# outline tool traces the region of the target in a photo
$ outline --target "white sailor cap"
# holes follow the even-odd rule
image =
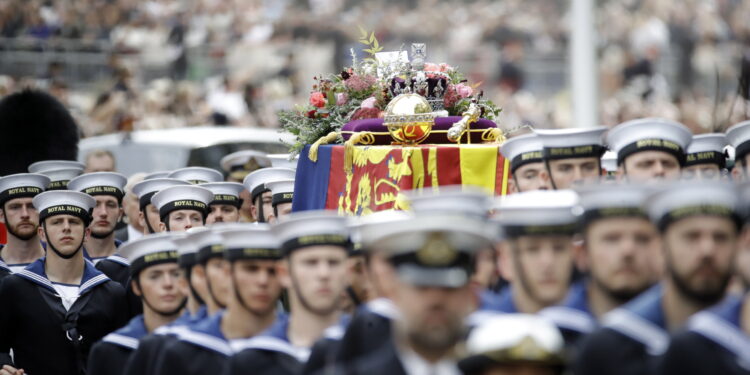
[[[222,173],[214,169],[202,167],[187,167],[185,168],[177,169],[168,174],[167,178],[172,178],[184,180],[192,184],[200,184],[212,182],[220,182],[224,180]]]
[[[177,263],[179,256],[176,243],[173,240],[175,236],[170,232],[164,232],[145,235],[137,239],[132,240],[125,243],[118,248],[119,254],[128,259],[130,266],[130,275],[134,276],[144,269],[151,266],[167,263]]]
[[[222,239],[221,242],[224,247],[224,256],[226,260],[233,261],[240,259],[264,259],[275,260],[281,258],[281,253],[279,241],[276,236],[272,233],[268,224],[262,223],[258,224],[244,223],[236,223],[236,225],[218,227],[215,229]]]
[[[405,220],[392,220],[376,226],[373,225],[361,228],[363,238],[368,237],[367,251],[378,252],[385,255],[393,265],[400,279],[405,282],[413,285],[445,287],[459,287],[465,285],[470,280],[475,253],[492,248],[494,238],[489,222],[476,216],[464,216],[457,220],[457,216],[433,213],[417,214]]]
[[[427,188],[418,190],[412,190],[403,192],[411,210],[418,214],[422,214],[437,213],[446,214],[469,215],[484,218],[488,216],[492,203],[491,196],[484,190],[477,187],[454,185],[452,186],[441,186],[437,192]]]
[[[30,173],[37,173],[42,174],[50,178],[50,183],[46,190],[66,190],[68,181],[81,174],[85,168],[84,164],[75,161],[61,160],[48,160],[46,161],[42,161],[31,164],[28,169]]]
[[[151,200],[156,193],[168,187],[175,186],[185,186],[190,184],[182,180],[166,178],[155,178],[157,179],[145,180],[134,185],[132,189],[133,193],[134,194],[139,197],[140,210],[144,210],[147,205],[152,203]]]
[[[279,168],[287,168],[296,170],[299,158],[298,154],[293,157],[289,154],[269,154],[267,156],[271,163],[272,167]]]
[[[84,164],[76,161],[64,160],[46,160],[33,163],[28,168],[29,173],[42,173],[56,170],[61,169],[66,169],[70,168],[84,170],[85,166]]]
[[[270,190],[266,188],[265,183],[270,181],[291,179],[295,178],[296,171],[288,168],[265,168],[253,172],[247,175],[243,182],[243,184],[247,190],[251,193],[251,200],[255,201],[255,198],[264,192]]]
[[[514,137],[507,140],[500,146],[500,151],[503,156],[510,161],[511,171],[515,172],[517,169],[526,164],[541,162],[543,161],[543,147],[540,137],[533,133],[531,134],[526,134]]]
[[[152,204],[159,210],[159,216],[163,219],[172,211],[185,209],[198,211],[202,213],[204,217],[207,215],[208,205],[214,197],[213,193],[209,190],[196,185],[181,185],[177,186],[171,186],[163,189],[155,194],[151,199]]]
[[[730,145],[734,147],[735,151],[735,161],[743,160],[746,155],[750,152],[750,120],[738,123],[727,129],[726,134],[727,139]]]
[[[570,235],[574,234],[581,210],[578,196],[573,190],[557,190],[553,191],[534,191],[518,193],[499,198],[495,210],[495,220],[502,227],[503,233],[509,237],[516,237],[526,235],[546,235],[559,234]]]
[[[602,136],[607,129],[606,127],[596,127],[584,129],[577,128],[559,129],[535,129],[534,132],[540,139],[542,143],[544,158],[553,160],[556,159],[563,159],[589,157],[593,157],[600,158],[606,149],[602,144]]]
[[[348,252],[351,248],[350,235],[346,217],[338,215],[335,211],[327,210],[313,210],[292,213],[291,215],[282,218],[271,226],[271,230],[280,242],[283,256],[289,256],[292,252],[300,250],[310,246],[322,246],[329,245],[341,247]]]
[[[409,220],[414,215],[410,212],[396,210],[387,210],[383,211],[378,211],[366,216],[355,216],[348,218],[348,223],[351,233],[351,237],[356,249],[366,251],[372,243],[381,237],[376,228],[380,227],[384,224],[395,221]]]
[[[202,187],[210,190],[214,195],[213,200],[209,203],[212,204],[231,205],[239,208],[242,203],[239,194],[245,188],[242,184],[234,182],[216,182],[212,183],[207,183],[199,185]]]
[[[618,125],[608,132],[606,139],[610,149],[618,154],[618,165],[622,164],[626,157],[636,152],[653,150],[666,152],[675,156],[682,165],[685,160],[685,152],[692,139],[692,132],[682,124],[664,119],[656,118],[645,118],[628,121]]]
[[[148,174],[144,176],[143,180],[159,179],[163,178],[167,178],[167,176],[172,172],[170,171],[157,171]]]
[[[196,262],[205,264],[210,259],[223,257],[224,247],[222,244],[222,238],[219,234],[219,230],[221,226],[226,226],[226,224],[222,225],[216,225],[205,227],[192,228],[187,231],[187,239],[193,242],[196,249]],[[239,223],[230,223],[236,225]]]
[[[71,215],[81,218],[87,227],[91,220],[91,211],[96,203],[95,199],[88,195],[81,192],[62,190],[44,192],[37,195],[33,198],[32,203],[39,213],[40,223],[44,221],[47,217],[58,215]]]
[[[22,173],[5,176],[0,178],[0,206],[4,206],[6,202],[12,199],[28,197],[33,197],[43,192],[50,183],[50,179],[46,176],[40,174],[28,173]]]
[[[184,232],[169,232],[172,236],[172,240],[174,243],[178,252],[179,257],[178,262],[181,267],[188,269],[197,264],[197,259],[198,245],[189,237],[189,233],[195,230],[202,229],[207,229],[204,227],[200,227],[198,228],[191,228]]]
[[[699,181],[688,183],[668,183],[658,187],[653,193],[648,196],[644,203],[644,207],[653,223],[657,225],[659,229],[664,230],[673,222],[689,217],[699,215],[718,216],[730,218],[739,225],[745,213],[744,206],[741,201],[739,191],[734,184],[724,181]]]
[[[127,183],[127,178],[119,173],[109,172],[95,172],[79,176],[69,181],[68,185],[68,189],[72,191],[79,191],[93,196],[98,195],[110,195],[115,196],[120,202],[124,195],[124,188]]]
[[[553,322],[539,315],[523,314],[498,314],[484,320],[470,332],[466,345],[466,354],[458,363],[459,368],[465,373],[481,373],[485,370],[494,366],[522,363],[557,368],[563,368],[565,361],[565,347],[563,338],[560,332]]]
[[[703,164],[717,164],[720,168],[724,168],[726,164],[726,155],[724,150],[728,144],[726,135],[721,133],[706,134],[695,135],[687,149],[686,154],[686,161],[685,166],[689,166]]]
[[[229,154],[223,157],[220,162],[221,168],[233,178],[241,181],[249,173],[258,169],[272,166],[271,165],[271,161],[264,152],[252,150],[243,150]]]
[[[609,184],[592,184],[577,188],[576,191],[580,198],[580,205],[583,210],[582,223],[586,225],[591,222],[598,219],[614,217],[640,217],[648,219],[646,212],[643,209],[643,204],[647,196],[651,193],[653,189],[644,185],[623,183],[615,185]]]
[[[601,167],[608,173],[616,173],[618,165],[617,162],[617,153],[610,151],[606,151],[601,158]]]
[[[275,206],[282,203],[290,203],[293,201],[295,182],[293,179],[286,179],[284,180],[279,180],[267,182],[266,181],[265,185],[267,189],[271,190],[272,194],[272,205]]]

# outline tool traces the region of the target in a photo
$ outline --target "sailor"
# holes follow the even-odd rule
[[[243,224],[219,225],[213,228],[222,239],[224,257],[227,261],[224,271],[230,275],[230,283],[227,308],[192,326],[189,332],[177,334],[178,340],[167,348],[160,358],[157,373],[164,374],[193,374],[222,373],[231,354],[229,341],[250,338],[268,329],[277,318],[277,302],[281,292],[281,285],[276,274],[277,262],[281,255],[278,241],[266,224],[253,225]]]
[[[132,288],[141,301],[143,314],[135,317],[125,326],[107,335],[92,347],[88,365],[88,374],[122,374],[130,356],[138,346],[139,340],[160,327],[170,323],[177,319],[185,305],[186,299],[176,283],[179,277],[178,254],[170,233],[160,233],[146,236],[123,245],[120,251],[132,266],[130,267]]]
[[[750,155],[750,120],[733,125],[726,132],[726,137],[729,144],[735,149],[734,166],[732,170],[732,176],[735,181],[742,181],[747,180],[750,175],[750,161],[747,156]]]
[[[140,212],[138,218],[140,224],[145,230],[144,234],[149,234],[161,231],[160,226],[161,221],[158,208],[152,204],[152,197],[158,192],[168,187],[172,186],[189,185],[187,182],[175,179],[159,178],[149,179],[144,177],[144,180],[138,183],[133,186],[133,193],[138,197]]]
[[[661,232],[663,257],[666,271],[661,282],[624,305],[606,314],[602,320],[602,327],[590,334],[583,340],[575,365],[575,373],[580,375],[597,374],[646,374],[655,373],[660,358],[669,345],[669,332],[675,332],[683,326],[690,316],[718,302],[723,298],[731,277],[734,258],[738,244],[742,209],[736,189],[733,185],[716,181],[703,181],[689,184],[669,184],[661,187],[647,198],[644,204],[651,220]]]
[[[577,194],[569,189],[558,191],[538,191],[514,194],[506,197],[496,206],[496,215],[493,220],[501,228],[504,238],[499,244],[499,268],[503,277],[510,282],[510,286],[501,291],[499,296],[491,301],[484,300],[480,309],[510,313],[518,312],[535,313],[544,308],[560,303],[568,292],[573,272],[573,237],[577,230],[578,215],[580,211]]]
[[[207,293],[205,300],[208,315],[212,316],[221,310],[226,308],[230,296],[229,292],[231,281],[227,272],[228,267],[228,263],[223,256],[224,247],[222,244],[222,237],[218,234],[219,225],[214,226],[191,229],[188,238],[195,243],[197,248],[196,257],[196,264],[192,269],[191,277],[196,284],[204,285]]]
[[[314,343],[327,333],[340,335],[347,320],[340,312],[340,302],[345,292],[347,277],[346,261],[352,244],[345,218],[331,211],[307,211],[293,214],[273,225],[271,229],[281,244],[283,258],[278,267],[279,278],[289,294],[290,313],[288,319],[278,319],[265,333],[246,340],[238,340],[231,344],[236,354],[230,358],[226,374],[244,374],[250,369],[256,374],[298,374],[307,361]]]
[[[657,179],[664,179],[673,180],[679,178],[681,169],[685,162],[685,153],[692,138],[692,133],[688,128],[679,123],[657,118],[645,118],[625,122],[611,129],[607,134],[606,141],[610,149],[617,154],[618,172],[618,180],[627,179],[632,182],[652,182]]]
[[[115,229],[115,237],[122,242],[126,242],[130,240],[134,240],[141,237],[146,229],[143,227],[138,219],[140,210],[138,197],[133,191],[134,185],[142,181],[145,175],[142,173],[137,173],[130,176],[124,190],[125,194],[122,203],[124,214],[126,218],[124,221],[127,225],[119,229]]]
[[[372,260],[381,270],[375,276],[396,307],[398,317],[392,321],[390,338],[377,348],[357,358],[350,358],[336,365],[335,373],[348,374],[370,374],[376,367],[380,373],[395,374],[458,374],[454,354],[465,333],[464,321],[472,309],[473,303],[470,282],[475,253],[492,247],[493,236],[487,234],[494,232],[487,221],[474,216],[466,216],[458,220],[456,214],[417,214],[412,218],[401,221],[397,220],[368,229],[376,232],[367,235],[366,247],[371,253]]]
[[[32,202],[32,198],[42,192],[49,184],[49,178],[43,175],[37,174],[22,173],[7,176],[0,178],[0,220],[4,223],[7,234],[7,244],[0,249],[0,280],[9,274],[20,271],[33,262],[45,255],[38,233],[39,221],[39,214]]]
[[[88,225],[91,220],[90,212],[96,201],[87,194],[69,191],[50,191],[35,196],[32,201],[39,213],[41,226],[38,231],[48,248],[46,257],[40,258],[23,270],[5,278],[0,286],[0,300],[14,302],[4,304],[0,311],[0,365],[4,365],[3,370],[8,373],[51,374],[85,374],[89,351],[92,345],[104,336],[125,324],[127,319],[126,313],[125,294],[122,286],[108,278],[83,257],[82,246],[89,233]],[[14,353],[11,359],[10,350]]]
[[[217,182],[201,184],[201,187],[211,190],[214,195],[213,199],[209,204],[209,213],[206,220],[206,225],[225,222],[229,223],[234,222],[239,222],[241,217],[240,210],[243,202],[240,196],[245,187],[242,184],[234,182]]]
[[[581,338],[598,327],[600,318],[606,313],[627,302],[652,286],[660,278],[661,270],[655,265],[660,263],[659,233],[642,209],[643,203],[649,191],[645,186],[624,185],[591,185],[577,189],[583,211],[581,218],[581,240],[575,243],[575,253],[578,269],[585,271],[586,277],[572,285],[566,299],[559,305],[546,308],[538,313],[552,320],[561,331],[571,354]]]
[[[46,160],[31,164],[28,168],[29,173],[35,173],[42,174],[50,178],[50,184],[46,190],[66,190],[67,188],[68,181],[80,175],[85,168],[85,165],[79,162],[64,160]]]
[[[602,144],[602,135],[606,130],[605,126],[588,129],[571,129],[535,130],[543,145],[543,155],[546,173],[542,173],[554,189],[567,189],[587,182],[598,181],[602,173],[602,169],[600,160],[606,149]]]
[[[200,227],[205,225],[207,214],[208,216],[208,205],[214,197],[213,193],[209,190],[198,186],[172,186],[163,189],[154,195],[151,199],[152,203],[159,211],[159,231],[174,231],[176,232],[185,231],[193,227]]]
[[[540,138],[535,134],[526,134],[511,138],[504,142],[500,147],[500,151],[504,157],[510,161],[510,172],[512,178],[508,180],[508,189],[511,193],[538,190],[546,190],[551,189],[548,179],[543,179],[542,173],[546,170],[542,153],[542,144]]]
[[[264,168],[248,174],[243,183],[245,187],[250,193],[252,204],[252,214],[255,221],[260,222],[268,222],[268,218],[273,214],[272,199],[271,191],[266,187],[265,183],[272,181],[294,179],[296,173],[293,169],[279,168]]]
[[[470,332],[466,344],[466,352],[457,364],[464,375],[506,375],[517,374],[540,375],[562,375],[566,367],[564,340],[560,333],[550,321],[540,316],[525,314],[504,314],[485,319]]]
[[[218,171],[214,169],[202,167],[187,167],[172,171],[167,176],[167,178],[172,178],[186,181],[192,184],[200,184],[214,182],[220,182],[224,180],[223,175]]]
[[[256,170],[263,168],[270,167],[271,163],[265,153],[259,151],[249,150],[243,150],[227,155],[221,159],[220,164],[226,175],[226,181],[242,183],[247,175]],[[252,214],[252,201],[250,193],[247,189],[243,189],[240,194],[242,201],[242,205],[240,209],[241,222],[254,222]]]
[[[268,216],[268,222],[273,223],[286,217],[291,214],[295,183],[293,179],[289,179],[285,180],[280,180],[268,182],[265,185],[267,189],[271,190],[273,214]]]
[[[725,135],[720,133],[708,134],[695,135],[687,149],[686,154],[686,161],[682,171],[682,179],[689,180],[717,180],[722,178],[722,173],[725,169],[726,165],[726,156],[725,149],[728,143]]]

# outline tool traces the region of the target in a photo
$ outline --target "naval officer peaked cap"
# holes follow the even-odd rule
[[[50,182],[50,179],[46,176],[40,174],[28,173],[22,173],[5,176],[0,178],[0,206],[4,206],[5,203],[12,199],[28,197],[33,197],[41,193],[46,189]]]
[[[535,129],[534,132],[540,138],[543,148],[543,157],[550,160],[589,157],[593,157],[600,158],[606,149],[602,144],[602,136],[607,129],[606,127],[597,127],[588,129]]]
[[[222,173],[214,169],[202,167],[188,167],[179,169],[173,171],[167,175],[167,178],[173,178],[187,181],[192,184],[199,184],[211,182],[220,182],[224,180]]]
[[[124,243],[118,250],[119,254],[129,260],[131,276],[137,275],[139,272],[148,267],[160,264],[169,263],[177,263],[179,256],[176,243],[173,240],[175,236],[172,232],[165,232],[145,235],[137,239]]]
[[[159,210],[159,214],[161,218],[165,218],[171,212],[184,209],[195,210],[202,213],[205,218],[208,208],[208,204],[213,200],[214,196],[210,190],[194,185],[179,185],[165,188],[154,195],[151,199],[153,205]]]
[[[253,200],[265,191],[270,190],[266,188],[265,183],[270,181],[294,179],[296,174],[295,170],[287,168],[265,168],[253,172],[247,175],[243,182],[243,184],[247,190],[251,193],[251,199]]]
[[[220,162],[221,168],[231,177],[240,180],[244,179],[248,173],[261,168],[271,167],[271,161],[264,152],[252,150],[244,150],[229,154],[223,157]]]
[[[120,202],[124,195],[124,188],[127,183],[127,178],[119,173],[109,172],[96,172],[82,175],[70,180],[68,184],[68,190],[75,191],[79,191],[93,196],[98,195],[110,195],[115,196]]]
[[[705,164],[716,164],[720,168],[724,168],[726,164],[726,160],[725,149],[728,144],[726,135],[719,133],[706,134],[695,135],[687,149],[686,154],[686,161],[685,166]]]
[[[685,161],[685,152],[692,139],[692,132],[682,124],[664,119],[656,118],[645,118],[625,122],[616,126],[609,131],[606,138],[609,148],[618,154],[618,165],[622,164],[627,156],[642,151],[661,151],[669,153],[675,156],[682,166]]]
[[[168,187],[175,186],[186,186],[190,184],[183,180],[164,178],[155,178],[157,179],[144,180],[134,185],[132,190],[135,195],[139,197],[140,210],[143,210],[148,205],[152,203],[152,197],[158,192]]]
[[[510,161],[511,171],[514,172],[524,165],[543,161],[543,148],[541,138],[537,135],[532,133],[518,136],[509,139],[500,146],[500,151],[503,156]]]
[[[47,217],[58,215],[70,215],[78,217],[83,220],[87,227],[91,220],[91,211],[96,203],[95,199],[87,194],[79,192],[63,190],[48,191],[35,196],[32,201],[33,204],[39,213],[40,223],[44,221]]]

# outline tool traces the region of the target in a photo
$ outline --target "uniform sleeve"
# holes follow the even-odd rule
[[[303,369],[302,374],[316,374],[323,373],[325,369],[333,365],[333,363],[340,341],[336,340],[326,339],[318,340],[312,348],[310,356]]]
[[[623,338],[620,334],[609,329],[604,328],[596,331],[584,338],[577,356],[573,365],[573,373],[577,375],[649,375],[643,360],[645,354],[640,347]]]
[[[0,368],[4,365],[8,365],[15,366],[10,356],[10,349],[11,341],[15,334],[13,319],[13,310],[6,305],[0,309]],[[6,301],[2,303],[5,304],[12,303],[15,299],[12,294],[13,290],[11,283],[12,283],[12,279],[8,277],[0,283],[0,301]]]
[[[114,331],[126,325],[129,321],[130,315],[129,317],[128,302],[124,290],[121,285],[115,282],[111,282],[110,288],[111,288],[113,296],[114,314],[114,318],[112,322],[111,331]]]
[[[112,355],[111,350],[111,344],[100,341],[93,345],[89,357],[87,368],[87,375],[105,375],[114,374],[113,370],[116,370],[110,364]]]
[[[180,341],[174,341],[161,351],[160,355],[156,359],[153,374],[158,375],[187,374],[193,372],[189,372],[187,366],[190,366],[190,361],[186,361],[180,357]]]
[[[695,333],[685,332],[681,332],[673,336],[668,349],[661,359],[659,366],[659,375],[711,375],[720,373],[717,368],[718,363],[712,360],[708,354],[711,354],[710,348],[707,348],[700,344],[700,339]]]
[[[148,335],[139,341],[139,346],[133,353],[125,366],[123,374],[126,375],[148,375],[153,374],[153,370],[149,365],[153,366],[156,363],[154,359],[158,357],[159,351],[166,345],[168,336],[156,335]]]

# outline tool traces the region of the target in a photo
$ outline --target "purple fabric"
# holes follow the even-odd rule
[[[388,132],[387,128],[383,125],[383,118],[375,118],[371,119],[364,119],[351,121],[342,127],[342,131],[347,132]],[[461,116],[438,117],[432,129],[447,131],[453,124],[461,119]],[[431,133],[423,143],[442,144],[454,143],[448,140],[446,133]],[[493,128],[497,127],[495,123],[486,119],[482,118],[471,125],[471,130]],[[388,133],[383,135],[375,135],[375,145],[390,145],[393,141],[392,137]],[[471,133],[471,139],[472,143],[481,143],[481,133]],[[352,134],[349,133],[342,134],[344,140],[348,140]]]

